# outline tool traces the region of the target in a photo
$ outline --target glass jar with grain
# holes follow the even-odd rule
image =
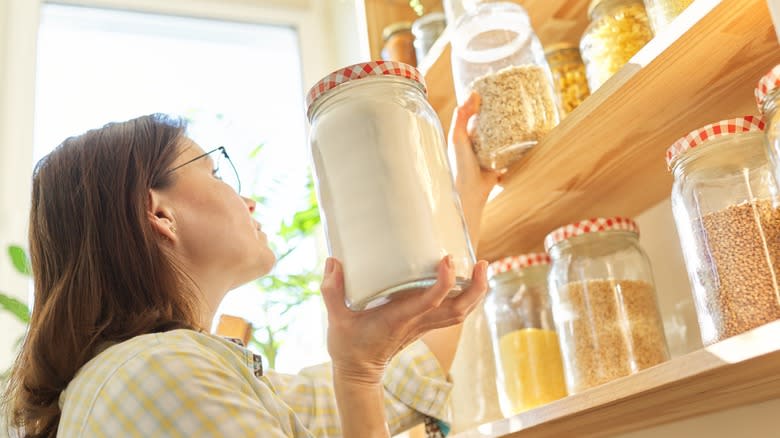
[[[663,325],[657,303],[651,266],[647,256],[639,244],[639,232],[634,220],[620,217],[583,220],[560,228],[546,236],[545,246],[553,261],[549,279],[549,284],[554,319],[560,343],[568,392],[573,394],[637,372],[668,360],[669,356]]]
[[[532,27],[526,11],[517,3],[499,2],[482,2],[466,13],[458,22],[451,37],[453,77],[458,104],[462,104],[474,90],[482,97],[472,141],[480,165],[485,168],[503,170],[515,163],[527,150],[537,144],[559,121],[559,117],[551,74],[541,45]]]
[[[672,206],[695,302],[703,344],[708,345],[752,329],[780,318],[780,211],[776,202],[777,189],[764,145],[763,122],[755,117],[749,116],[714,123],[692,132],[675,142],[667,151],[667,162],[674,177],[672,192]]]
[[[590,18],[590,22],[583,35],[580,42],[581,55],[585,64],[590,91],[594,92],[629,61],[653,36],[646,10],[642,0],[592,0],[588,9]]]
[[[555,88],[559,98],[559,106],[561,117],[567,115],[583,102],[590,94],[584,65],[577,45],[570,43],[558,43],[545,48],[545,55],[550,67],[553,77]]]
[[[693,2],[693,0],[643,0],[648,14],[653,31],[656,35],[665,28]]]
[[[547,287],[547,279],[550,267],[550,257],[544,253],[534,253],[502,259],[491,264],[489,269],[490,291],[485,301],[484,308],[488,320],[496,362],[498,395],[503,414],[508,417],[567,396],[558,341],[554,326]]]

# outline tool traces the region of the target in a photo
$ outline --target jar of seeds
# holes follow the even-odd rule
[[[482,2],[469,11],[459,20],[451,38],[453,75],[457,100],[461,105],[474,90],[481,96],[481,105],[472,142],[481,167],[502,170],[513,164],[531,147],[538,143],[542,137],[558,123],[559,118],[551,73],[541,45],[531,25],[526,11],[516,3],[499,2]]]
[[[639,229],[631,219],[619,217],[583,220],[557,229],[546,237],[545,246],[553,261],[549,279],[549,284],[554,319],[560,343],[568,392],[573,394],[637,372],[668,360],[669,356],[663,325],[656,299],[652,270],[648,258],[639,244]]]
[[[580,44],[581,53],[585,66],[591,93],[595,92],[598,88],[627,63],[653,36],[646,10],[642,0],[592,0],[588,9],[591,22],[584,32]]]
[[[690,133],[673,144],[667,152],[666,158],[674,178],[672,193],[672,207],[694,296],[703,344],[708,345],[752,329],[780,318],[780,213],[776,201],[777,190],[764,146],[763,122],[755,117],[749,116],[713,123]]]
[[[546,48],[545,55],[552,72],[555,88],[559,98],[561,118],[571,112],[590,95],[584,65],[577,45],[569,43],[558,43]]]
[[[491,264],[489,269],[490,291],[485,301],[484,308],[488,320],[496,362],[498,395],[503,414],[508,417],[567,396],[558,339],[554,326],[547,287],[547,279],[550,267],[550,257],[543,252],[505,258]]]

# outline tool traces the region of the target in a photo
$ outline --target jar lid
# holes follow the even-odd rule
[[[488,276],[491,277],[514,270],[518,270],[527,268],[533,266],[550,264],[551,262],[550,256],[546,253],[531,253],[522,255],[507,257],[492,263],[489,266]]]
[[[778,64],[760,79],[755,90],[756,101],[760,113],[763,114],[763,107],[765,99],[770,92],[776,88],[780,87],[780,64]]]
[[[584,220],[560,227],[547,235],[545,239],[545,248],[548,253],[554,245],[574,237],[590,233],[608,231],[627,231],[639,235],[639,229],[636,223],[632,219],[624,217],[617,216],[606,218],[593,218]]]
[[[390,61],[379,60],[351,65],[335,71],[323,78],[311,88],[307,95],[307,116],[311,120],[311,114],[314,103],[321,97],[342,84],[352,81],[374,76],[395,76],[409,79],[418,83],[421,87],[424,94],[427,94],[426,84],[422,75],[417,69],[409,65],[400,62]]]
[[[758,132],[764,130],[764,123],[761,118],[753,116],[746,116],[741,118],[729,119],[707,125],[699,129],[692,131],[685,136],[679,139],[669,147],[666,153],[666,160],[669,169],[672,169],[675,162],[689,150],[701,146],[709,140],[717,137],[749,132]]]
[[[404,31],[411,31],[412,27],[412,23],[404,21],[405,22],[399,22],[393,23],[389,25],[384,28],[382,34],[384,42],[396,33]]]

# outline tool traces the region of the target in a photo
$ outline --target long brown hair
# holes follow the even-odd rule
[[[158,233],[153,230],[148,216],[150,188],[163,190],[172,184],[175,174],[167,172],[180,151],[185,128],[183,121],[156,114],[120,123],[113,123],[66,140],[36,165],[33,174],[32,202],[29,226],[29,242],[35,293],[29,331],[17,360],[4,398],[10,426],[21,429],[24,437],[55,437],[61,413],[58,404],[59,396],[82,366],[97,354],[107,342],[120,342],[142,334],[197,326],[197,305],[194,284],[177,264]]]

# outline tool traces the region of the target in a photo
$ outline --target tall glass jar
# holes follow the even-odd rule
[[[545,55],[552,72],[555,87],[559,100],[561,117],[567,115],[583,102],[590,94],[584,64],[580,55],[579,48],[576,44],[568,43],[558,43],[545,48]]]
[[[490,329],[496,364],[499,400],[503,414],[508,417],[567,396],[560,350],[554,326],[547,287],[547,279],[550,267],[550,258],[546,253],[540,253],[506,258],[490,265],[490,290],[484,305]]]
[[[760,80],[755,91],[755,95],[759,110],[766,122],[765,139],[769,156],[776,182],[780,182],[780,111],[777,110],[780,108],[780,65],[777,65],[764,76]]]
[[[377,61],[346,67],[327,76],[312,88],[307,97],[308,115],[311,126],[309,137],[319,202],[330,254],[343,262],[346,297],[350,308],[359,309],[379,304],[398,292],[431,286],[435,283],[438,263],[446,255],[452,255],[457,279],[456,293],[468,285],[475,260],[447,157],[445,137],[437,115],[427,101],[425,83],[417,70],[405,64]]]
[[[665,28],[693,2],[693,0],[643,0],[649,17],[652,28],[656,35]]]
[[[780,213],[776,201],[777,189],[766,154],[763,136],[763,122],[751,116],[714,123],[692,132],[672,145],[667,152],[667,161],[674,177],[672,192],[672,207],[694,296],[703,344],[708,345],[741,333],[780,318],[780,269]]]
[[[479,119],[472,140],[481,167],[500,170],[507,168],[516,161],[558,123],[559,117],[552,82],[552,76],[541,45],[531,25],[526,11],[520,6],[511,2],[488,2],[479,4],[459,20],[451,40],[453,76],[458,103],[463,103],[474,90],[481,96]]]
[[[629,218],[614,217],[585,220],[559,228],[546,237],[545,246],[553,261],[549,279],[553,313],[560,342],[568,391],[573,394],[637,372],[668,360],[669,356],[663,325],[656,299],[652,270],[647,256],[639,244],[637,225]]]
[[[580,44],[581,53],[585,66],[591,93],[595,92],[598,88],[627,63],[653,36],[648,17],[642,0],[592,0],[589,6],[590,23],[583,34]]]

